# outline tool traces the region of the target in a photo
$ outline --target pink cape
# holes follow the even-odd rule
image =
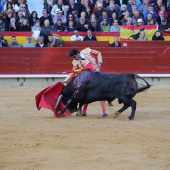
[[[61,110],[64,106],[64,105],[61,101],[59,104],[57,108],[55,109],[56,102],[61,93],[65,86],[60,82],[57,83],[46,88],[40,92],[35,96],[36,104],[37,109],[40,110],[41,108],[41,107],[49,109],[53,111],[54,113],[54,117],[59,118],[59,117],[63,117],[63,115],[61,114],[57,114],[57,112]],[[71,114],[69,110],[67,109],[64,114],[66,116],[71,116]]]

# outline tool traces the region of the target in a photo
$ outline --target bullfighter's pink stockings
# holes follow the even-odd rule
[[[100,101],[101,106],[103,111],[103,115],[107,114],[106,113],[106,104],[105,103],[107,102],[103,101]],[[83,114],[86,114],[87,109],[88,105],[89,104],[84,104],[83,107],[83,112],[82,110]]]

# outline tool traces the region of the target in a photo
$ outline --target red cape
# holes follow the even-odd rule
[[[54,113],[54,117],[59,118],[59,117],[63,117],[63,115],[61,114],[57,114],[57,112],[61,110],[64,106],[64,105],[61,101],[59,104],[57,108],[55,109],[56,102],[61,93],[65,86],[60,82],[57,83],[46,88],[40,92],[35,96],[36,104],[37,109],[40,110],[41,108],[41,107],[49,109],[53,111]],[[71,116],[71,114],[68,109],[67,109],[64,114],[66,116]]]

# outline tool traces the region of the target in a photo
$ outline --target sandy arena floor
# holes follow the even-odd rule
[[[1,88],[0,93],[0,169],[7,170],[169,170],[170,168],[170,87],[161,88],[153,87],[146,92],[138,94],[134,99],[138,102],[135,120],[130,121],[125,118],[130,115],[130,108],[122,114],[118,119],[113,118],[114,113],[121,107],[116,100],[113,103],[115,107],[107,107],[109,118],[105,119],[102,118],[101,108],[98,102],[90,105],[88,109],[88,117],[76,117],[74,113],[71,117],[57,119],[53,117],[53,113],[49,110],[42,108],[40,111],[36,110],[34,96],[44,88],[35,88],[20,87],[16,88]]]

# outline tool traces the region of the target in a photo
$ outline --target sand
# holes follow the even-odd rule
[[[113,101],[114,107],[107,106],[108,118],[102,118],[101,108],[99,102],[93,103],[88,107],[88,117],[78,117],[74,114],[70,117],[54,118],[52,111],[42,108],[40,111],[36,110],[34,96],[45,87],[28,87],[11,87],[1,88],[0,93],[0,169],[7,170],[94,170],[145,170],[170,170],[170,87],[153,87],[146,92],[138,94],[135,98],[137,102],[137,107],[135,119],[131,121],[126,118],[130,115],[131,108],[121,114],[119,118],[115,119],[113,117],[115,112],[122,106],[118,104],[117,100]]]

